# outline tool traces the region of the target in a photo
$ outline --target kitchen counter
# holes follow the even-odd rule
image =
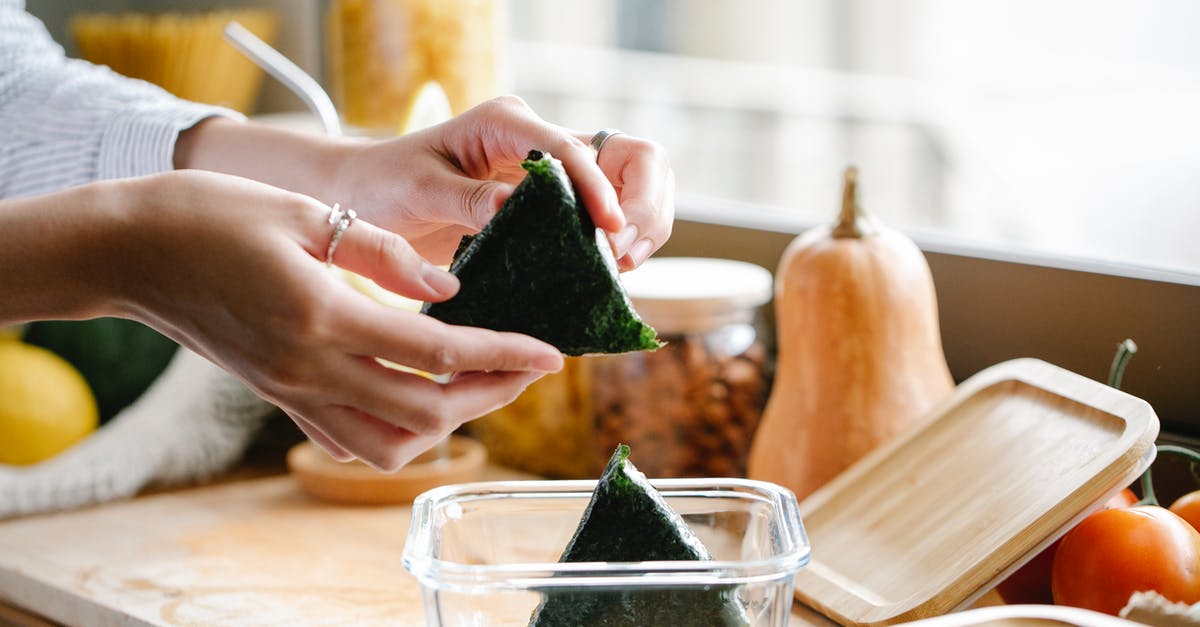
[[[415,626],[425,624],[419,586],[400,563],[410,516],[409,506],[347,507],[320,502],[306,495],[291,476],[283,475],[159,493],[82,510],[0,521],[0,624],[42,625],[38,616],[70,625],[318,625],[355,624]],[[793,612],[792,625],[830,625],[828,621],[799,607]],[[529,478],[512,470],[490,467],[485,478],[491,480]]]

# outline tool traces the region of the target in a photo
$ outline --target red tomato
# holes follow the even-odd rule
[[[1131,489],[1125,488],[1106,502],[1102,509],[1114,509],[1131,507],[1138,502],[1138,498]]]
[[[1087,517],[1063,537],[1053,560],[1052,575],[1053,600],[1058,603],[1117,615],[1135,591],[1155,590],[1168,600],[1190,604],[1200,602],[1200,534],[1181,518],[1162,507],[1144,506],[1100,511]]]
[[[1200,490],[1183,495],[1170,505],[1169,510],[1182,518],[1186,521],[1194,528],[1200,531]]]
[[[1052,604],[1051,581],[1051,569],[1059,541],[1057,540],[995,587],[1006,604]],[[1130,489],[1126,488],[1106,502],[1103,509],[1111,509],[1131,506],[1139,500]]]

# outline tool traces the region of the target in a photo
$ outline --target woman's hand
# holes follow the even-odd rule
[[[562,161],[597,226],[610,233],[610,240],[622,270],[636,267],[669,238],[674,214],[674,176],[663,149],[654,142],[622,134],[610,137],[598,156],[587,143],[588,137],[543,121],[519,98],[507,96],[491,100],[441,125],[389,141],[361,144],[346,152],[334,181],[336,196],[383,227],[402,233],[419,253],[438,264],[448,262],[462,235],[479,231],[490,219],[525,174],[519,165],[531,149],[545,150]]]
[[[532,381],[562,366],[561,354],[552,347],[528,336],[447,325],[426,316],[382,306],[339,281],[323,264],[333,227],[326,222],[330,210],[313,199],[241,178],[191,170],[108,184],[119,186],[121,252],[113,269],[121,274],[120,313],[147,323],[238,376],[261,396],[283,408],[310,437],[338,459],[356,457],[385,470],[395,470],[462,423],[511,401]],[[333,257],[337,265],[372,278],[387,289],[420,300],[444,300],[458,291],[457,278],[423,260],[402,238],[361,219],[346,229]],[[460,373],[446,385],[379,365],[377,357],[431,373]]]
[[[174,155],[176,168],[193,168],[235,174],[354,209],[371,222],[403,235],[420,254],[440,265],[449,261],[462,235],[479,231],[491,218],[524,174],[519,165],[531,149],[545,150],[562,161],[597,226],[607,231],[622,270],[637,266],[669,239],[674,215],[674,176],[663,149],[657,143],[623,134],[610,137],[598,156],[587,144],[590,134],[573,132],[540,119],[520,98],[508,96],[491,100],[443,124],[388,141],[350,140],[284,130],[267,125],[212,118],[180,134]]]

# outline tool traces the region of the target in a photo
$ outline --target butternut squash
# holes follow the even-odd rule
[[[785,485],[803,499],[865,454],[915,424],[934,404],[951,393],[953,382],[942,351],[934,286],[927,262],[915,244],[898,231],[881,225],[864,214],[857,201],[857,170],[847,168],[840,216],[834,224],[813,228],[799,235],[786,249],[777,271],[775,292],[778,356],[776,376],[768,403],[751,448],[748,476]]]

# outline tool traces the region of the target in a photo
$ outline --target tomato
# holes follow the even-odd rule
[[[1106,502],[1102,509],[1114,509],[1131,507],[1138,502],[1138,498],[1131,489],[1125,488]]]
[[[1056,541],[1000,583],[996,589],[1006,604],[1052,604],[1051,583],[1051,572],[1054,556],[1060,541]],[[1128,487],[1108,500],[1102,508],[1111,509],[1131,506],[1137,502],[1137,496]]]
[[[1180,517],[1161,507],[1144,506],[1100,511],[1087,517],[1063,537],[1053,560],[1052,573],[1052,589],[1054,602],[1117,615],[1135,591],[1155,590],[1168,600],[1190,604],[1200,602],[1200,533]]]
[[[1185,520],[1194,528],[1200,531],[1200,490],[1183,495],[1175,501],[1168,509]]]

